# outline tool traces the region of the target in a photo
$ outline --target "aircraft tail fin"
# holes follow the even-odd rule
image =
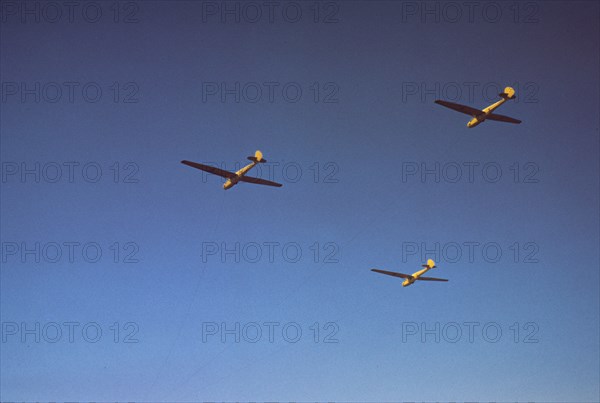
[[[427,264],[422,265],[422,267],[431,268],[429,269],[436,268],[437,268],[433,259],[428,259]]]
[[[516,98],[515,91],[512,87],[506,87],[503,92],[498,95],[503,98],[508,100]]]
[[[261,151],[257,150],[254,156],[250,156],[246,158],[249,160],[258,163],[265,163],[268,161],[264,159],[263,160],[263,155]]]

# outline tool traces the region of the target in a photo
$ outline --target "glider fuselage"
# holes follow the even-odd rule
[[[223,189],[228,189],[240,182],[242,182],[275,187],[279,187],[284,186],[279,183],[256,177],[246,176],[247,172],[253,168],[257,163],[264,163],[268,162],[264,159],[261,151],[257,150],[254,155],[246,158],[253,162],[235,172],[229,171],[209,165],[186,160],[182,160],[181,163],[183,164],[208,173],[219,176],[226,179],[225,183],[223,185]]]
[[[377,269],[373,268],[371,271],[378,273],[403,279],[402,286],[405,287],[410,285],[417,281],[439,281],[446,282],[449,280],[439,278],[429,277],[423,276],[426,272],[433,268],[437,267],[432,259],[428,259],[426,264],[421,265],[424,268],[412,274],[401,273]]]
[[[423,269],[416,272],[412,274],[410,278],[405,279],[402,284],[403,288],[404,287],[408,286],[414,283],[420,276],[424,274],[432,268],[428,267],[427,267]]]
[[[235,172],[236,176],[231,178],[227,179],[223,186],[224,189],[228,189],[232,187],[237,184],[240,180],[240,176],[241,178],[243,176],[257,164],[257,162],[252,162],[239,170]]]
[[[487,116],[491,113],[506,101],[507,99],[503,98],[496,102],[483,109],[479,115],[475,116],[467,123],[467,127],[470,128],[474,127],[486,120]]]

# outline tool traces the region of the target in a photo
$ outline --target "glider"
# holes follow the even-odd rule
[[[435,262],[431,259],[429,259],[426,264],[422,265],[423,269],[416,272],[411,275],[395,272],[387,271],[376,269],[371,269],[371,271],[383,274],[401,278],[405,279],[402,284],[403,287],[409,286],[418,280],[427,281],[441,281],[446,282],[449,280],[438,278],[421,276],[431,269],[436,268]]]
[[[277,187],[281,187],[282,184],[254,177],[245,176],[247,172],[257,164],[268,162],[262,158],[262,152],[257,150],[254,156],[246,157],[253,162],[235,172],[232,172],[211,166],[185,160],[181,161],[181,163],[206,172],[223,177],[227,179],[223,186],[224,189],[228,189],[240,182],[244,182]]]
[[[521,120],[515,119],[507,116],[491,113],[506,101],[516,98],[514,89],[510,87],[506,87],[503,92],[498,95],[502,98],[500,100],[490,105],[482,110],[475,109],[468,106],[440,100],[436,100],[435,103],[462,113],[469,115],[473,117],[467,124],[468,129],[474,127],[486,120],[492,120],[516,124],[521,123]]]

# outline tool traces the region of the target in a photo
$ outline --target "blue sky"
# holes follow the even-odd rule
[[[263,3],[167,1],[119,3],[101,1],[71,9],[64,3],[2,1],[0,33],[1,116],[1,309],[2,322],[1,399],[7,401],[383,400],[592,401],[599,400],[599,81],[598,4],[594,2],[478,3],[470,10],[457,3],[370,2],[277,2],[270,11]],[[259,148],[269,163],[250,173],[283,182],[282,189],[241,184],[224,192],[221,181],[178,163],[184,159],[234,168]],[[517,99],[502,106],[499,113],[523,120],[521,125],[487,122],[467,130],[468,117],[433,103],[439,98],[483,108],[508,84],[517,90]],[[400,280],[370,272],[371,267],[413,273],[428,258],[435,258],[439,269],[432,275],[449,279],[449,283],[418,283],[402,289]]]

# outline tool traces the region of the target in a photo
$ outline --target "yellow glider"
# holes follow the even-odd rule
[[[281,187],[282,184],[254,177],[245,176],[247,172],[257,164],[268,162],[262,158],[262,152],[257,150],[254,156],[246,157],[253,162],[235,172],[232,172],[218,168],[198,163],[185,160],[181,161],[181,163],[206,172],[223,177],[227,179],[223,186],[224,189],[228,189],[240,182],[244,182],[277,187]]]
[[[438,278],[431,277],[427,277],[421,276],[425,273],[431,269],[436,268],[435,262],[430,258],[425,265],[422,265],[423,269],[416,272],[411,275],[395,272],[387,271],[376,269],[371,269],[371,271],[405,279],[402,284],[403,287],[409,286],[418,280],[425,281],[441,281],[446,282],[449,280]]]
[[[498,95],[502,98],[500,100],[490,105],[482,110],[480,110],[467,106],[446,101],[436,100],[435,103],[468,115],[473,117],[467,124],[468,129],[474,127],[486,120],[492,120],[516,124],[521,123],[521,120],[515,119],[507,116],[491,113],[506,101],[516,98],[514,89],[510,87],[506,87],[503,92]]]

